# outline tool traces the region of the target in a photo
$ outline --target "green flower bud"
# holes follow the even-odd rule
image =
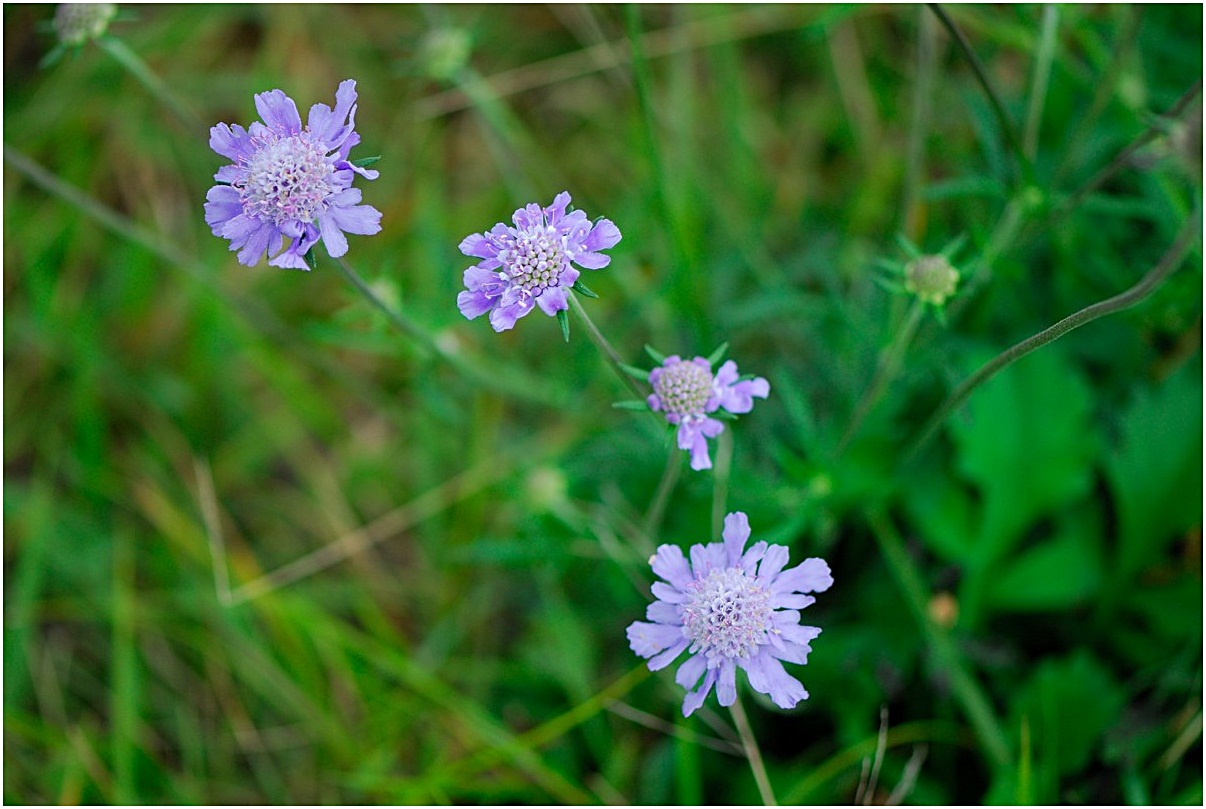
[[[905,267],[905,289],[926,303],[941,306],[955,292],[959,277],[958,271],[951,265],[946,257],[941,255],[926,255],[909,262]]]

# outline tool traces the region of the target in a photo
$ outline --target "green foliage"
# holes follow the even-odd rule
[[[741,695],[780,802],[853,803],[888,716],[872,802],[1201,803],[1202,258],[1199,245],[1151,297],[1041,348],[985,382],[914,457],[905,452],[948,393],[998,351],[1138,282],[1201,207],[1201,185],[1180,153],[1187,122],[1161,118],[1202,76],[1202,10],[1183,6],[952,6],[946,9],[978,58],[1013,130],[1038,136],[1021,160],[966,56],[925,6],[150,6],[55,62],[50,6],[5,5],[4,800],[13,803],[495,803],[744,804],[761,800],[727,713],[712,701],[686,721],[671,669],[651,674],[628,647],[623,630],[645,612],[656,545],[715,541],[725,511],[746,511],[755,537],[829,560],[837,583],[804,616],[823,630],[799,675],[812,698],[788,713],[743,686]],[[356,184],[383,215],[383,233],[348,240],[363,290],[318,248],[308,273],[239,265],[200,214],[220,158],[206,147],[207,126],[253,119],[252,94],[280,86],[306,110],[346,77],[358,80],[357,130],[380,179]],[[533,313],[504,335],[458,314],[463,238],[563,190],[623,231],[610,265],[574,288],[631,379],[609,373],[585,326]],[[729,359],[771,383],[771,397],[725,427],[724,465],[698,473],[638,393],[663,353]],[[958,250],[959,286],[936,319],[896,292],[903,258]],[[1045,12],[1057,15],[1050,49],[1040,34]],[[1142,143],[1089,189],[1120,153]]]

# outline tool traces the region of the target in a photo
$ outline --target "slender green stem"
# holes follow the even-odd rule
[[[715,462],[713,468],[713,491],[711,535],[712,541],[717,541],[721,534],[729,490],[734,446],[731,429],[725,429],[717,438]]]
[[[884,558],[930,646],[939,667],[950,679],[952,690],[993,764],[1008,767],[1012,761],[1012,753],[1004,731],[991,706],[990,701],[977,680],[970,674],[950,635],[930,620],[927,609],[931,597],[917,567],[907,552],[901,539],[891,521],[880,511],[867,516]]]
[[[496,367],[489,372],[440,342],[424,327],[411,319],[402,312],[388,305],[342,258],[334,259],[345,279],[364,297],[379,310],[403,333],[468,378],[493,390],[548,405],[558,406],[568,398],[567,394],[531,377],[520,369]]]
[[[975,389],[998,372],[1023,356],[1059,338],[1068,332],[1094,320],[1133,306],[1154,292],[1173,271],[1177,269],[1198,235],[1198,216],[1196,210],[1183,224],[1174,241],[1156,265],[1136,284],[1122,293],[1084,308],[1040,332],[1018,343],[997,355],[964,381],[939,407],[925,425],[904,459],[905,464],[911,460],[932,438],[950,414],[964,403]]]
[[[1023,150],[1028,160],[1033,161],[1036,152],[1043,107],[1046,98],[1055,48],[1056,39],[1055,35],[1058,22],[1058,7],[1054,4],[1048,3],[1044,5],[1039,43],[1023,138]]]
[[[602,334],[572,291],[567,293],[570,308],[581,318],[591,340],[602,353],[609,366],[617,374],[628,389],[639,399],[643,400],[648,396],[649,391],[642,389],[632,377],[623,370],[623,364],[619,355]]]
[[[880,355],[875,374],[854,412],[848,426],[835,451],[835,457],[841,455],[861,426],[863,421],[879,400],[887,386],[898,373],[908,346],[911,342],[921,321],[925,304],[919,299],[914,299],[904,322],[889,345],[884,348]]]
[[[95,39],[98,46],[125,69],[150,92],[153,96],[167,107],[188,131],[199,134],[206,132],[208,128],[203,121],[177,98],[164,83],[146,64],[142,59],[121,40],[109,35],[105,35]]]
[[[761,754],[739,696],[730,708],[744,750],[765,806],[778,806],[765,769]]]
[[[646,513],[643,523],[645,537],[651,537],[660,527],[669,498],[681,474],[683,452],[673,441],[669,444],[666,464],[653,499]],[[651,547],[647,550],[652,551]]]
[[[1032,165],[1022,149],[1013,125],[999,96],[990,82],[983,66],[960,29],[939,3],[930,3],[929,6],[956,42],[971,66],[994,111],[1003,132],[1022,169],[1025,180],[1030,181],[1033,171]]]

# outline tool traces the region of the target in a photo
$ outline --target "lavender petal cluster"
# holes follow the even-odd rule
[[[578,268],[599,269],[610,264],[610,257],[600,252],[613,246],[622,238],[620,232],[610,220],[604,218],[592,223],[581,210],[566,211],[571,199],[569,192],[560,192],[549,207],[542,208],[534,202],[514,212],[512,227],[499,222],[488,232],[468,236],[460,244],[461,253],[481,260],[478,264],[465,270],[463,278],[466,290],[458,294],[458,308],[466,318],[472,319],[487,313],[496,333],[511,329],[519,319],[538,307],[550,317],[568,308],[567,292],[581,275]]]
[[[647,621],[634,621],[626,630],[632,651],[647,660],[652,671],[663,669],[687,650],[689,656],[678,668],[675,681],[687,690],[682,709],[685,717],[697,710],[715,686],[720,706],[730,706],[736,701],[736,670],[743,669],[753,690],[769,695],[778,707],[789,709],[809,696],[801,683],[784,669],[783,662],[806,664],[811,642],[822,632],[818,627],[801,625],[801,610],[816,602],[809,593],[826,591],[834,583],[829,566],[821,558],[810,558],[785,571],[789,556],[788,548],[759,541],[745,551],[750,532],[747,515],[735,511],[724,518],[723,543],[697,544],[691,547],[689,561],[678,546],[662,544],[650,561],[654,573],[664,580],[651,585],[656,599],[647,609]]]
[[[724,423],[708,415],[722,408],[732,414],[743,414],[752,411],[754,397],[767,398],[770,389],[768,381],[761,377],[740,380],[735,362],[729,360],[713,375],[710,362],[701,356],[686,361],[675,355],[665,358],[661,368],[654,368],[648,377],[654,392],[646,399],[651,409],[665,413],[666,420],[677,427],[677,443],[679,448],[690,452],[692,470],[710,469],[712,465],[706,439],[718,437],[724,430]]]
[[[361,191],[351,185],[356,174],[372,181],[379,173],[350,163],[349,152],[361,139],[354,129],[357,96],[354,79],[339,84],[334,110],[322,103],[313,104],[304,128],[295,102],[278,88],[255,96],[255,105],[262,121],[253,122],[249,128],[221,123],[211,129],[210,146],[215,152],[234,161],[220,169],[213,178],[219,183],[208,191],[204,217],[215,235],[230,240],[230,250],[238,250],[238,261],[252,267],[267,253],[270,265],[285,268],[308,269],[304,256],[321,240],[332,258],[343,256],[349,247],[344,233],[371,235],[380,231],[381,213],[371,206],[361,204]],[[285,237],[291,241],[284,249]]]

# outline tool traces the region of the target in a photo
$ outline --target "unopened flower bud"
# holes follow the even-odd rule
[[[114,3],[64,3],[57,6],[54,21],[54,28],[61,44],[68,47],[77,47],[104,34],[109,24],[116,15],[117,9]]]
[[[905,268],[905,289],[924,302],[940,306],[955,292],[959,277],[958,271],[951,265],[946,257],[941,255],[927,255],[909,262]]]

